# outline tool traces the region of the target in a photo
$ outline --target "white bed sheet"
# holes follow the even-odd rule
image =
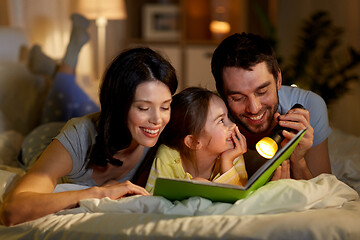
[[[238,216],[228,215],[194,216],[182,216],[159,214],[121,213],[84,213],[60,215],[50,215],[32,222],[8,228],[1,228],[1,236],[5,239],[121,239],[168,239],[172,238],[183,239],[305,239],[360,239],[359,219],[360,206],[359,202],[348,202],[340,209],[332,208],[276,214]]]
[[[0,226],[0,235],[6,239],[44,239],[48,238],[55,239],[165,239],[173,238],[186,239],[247,239],[251,238],[266,239],[360,239],[360,203],[358,193],[332,175],[325,174],[308,181],[283,180],[272,182],[261,188],[249,197],[233,204],[223,203],[213,203],[209,200],[198,197],[194,197],[184,201],[173,203],[161,197],[151,197],[135,196],[118,200],[104,199],[89,199],[81,201],[79,208],[66,210],[32,221],[12,227]]]

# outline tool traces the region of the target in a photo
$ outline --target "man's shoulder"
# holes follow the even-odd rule
[[[279,90],[278,92],[279,96],[279,111],[281,114],[285,114],[291,107],[297,103],[299,103],[305,107],[306,109],[310,110],[315,103],[320,103],[322,104],[324,102],[322,98],[317,94],[311,91],[303,89],[296,87],[286,86],[282,86]]]
[[[315,96],[319,96],[317,94],[309,90],[302,89],[297,87],[283,85],[279,90],[279,95],[281,95],[286,98],[291,99],[298,99]]]
[[[278,108],[280,114],[286,114],[289,110],[294,104],[299,103],[305,107],[309,112],[310,123],[314,130],[314,146],[316,146],[327,138],[331,132],[331,129],[329,125],[328,119],[327,106],[325,102],[322,97],[315,93],[311,91],[295,87],[286,86],[282,86],[278,91],[279,95],[279,110]]]

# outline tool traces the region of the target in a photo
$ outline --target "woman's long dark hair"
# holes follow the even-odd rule
[[[90,155],[90,160],[87,166],[89,168],[95,165],[100,166],[106,166],[109,161],[113,160],[113,155],[118,151],[127,148],[130,144],[132,140],[132,136],[128,128],[127,123],[128,112],[133,101],[136,89],[138,85],[144,82],[157,80],[162,82],[169,87],[171,94],[175,94],[178,84],[175,69],[168,61],[155,51],[145,48],[135,48],[127,50],[123,52],[115,58],[109,66],[103,79],[100,89],[100,98],[101,112],[97,127],[98,133],[95,144],[92,148]]]

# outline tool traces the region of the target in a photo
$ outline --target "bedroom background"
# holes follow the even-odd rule
[[[300,31],[304,21],[316,12],[321,10],[327,12],[334,24],[343,30],[341,37],[341,51],[350,46],[360,52],[360,2],[356,0],[346,0],[342,1],[332,0],[228,0],[130,0],[125,2],[127,19],[109,19],[106,26],[105,59],[105,66],[121,50],[128,47],[138,45],[148,45],[162,52],[169,57],[177,71],[180,79],[180,89],[192,85],[201,85],[214,90],[213,80],[210,71],[210,60],[212,51],[226,34],[245,31],[257,33],[264,36],[269,34],[268,29],[277,30],[271,33],[276,40],[277,55],[281,56],[281,64],[287,65],[298,47]],[[62,59],[69,38],[71,25],[69,18],[72,12],[78,11],[78,1],[64,0],[0,0],[0,27],[15,27],[20,29],[24,32],[27,39],[28,48],[35,44],[39,44],[47,55],[55,59]],[[357,121],[360,117],[360,81],[352,81],[348,86],[349,90],[334,100],[328,107],[331,126],[348,133],[360,136],[360,126]],[[91,38],[80,53],[77,71],[78,81],[95,100],[99,81],[99,58],[98,47],[99,42],[97,25],[95,20],[91,20],[90,33]],[[219,20],[230,25],[229,33],[225,28],[225,33],[210,31],[209,25],[212,20]],[[168,20],[157,29],[148,24],[156,15]],[[357,64],[352,70],[353,74],[360,75],[360,68]],[[348,57],[337,50],[340,62]]]

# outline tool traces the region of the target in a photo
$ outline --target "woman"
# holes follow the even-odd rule
[[[101,112],[78,118],[71,119],[41,155],[34,165],[5,198],[1,211],[1,219],[4,225],[12,225],[31,220],[65,209],[76,207],[81,199],[107,197],[114,199],[133,194],[150,195],[145,189],[131,183],[141,170],[148,149],[155,145],[161,132],[170,119],[170,104],[177,87],[177,80],[175,71],[171,64],[158,54],[147,48],[135,48],[123,52],[111,63],[104,77],[100,90],[100,98]],[[64,175],[73,182],[90,186],[90,188],[76,191],[53,193],[57,183]]]

